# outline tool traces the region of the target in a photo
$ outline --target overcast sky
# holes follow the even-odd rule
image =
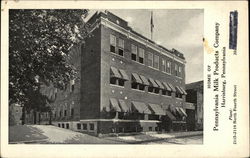
[[[183,53],[186,59],[186,83],[194,82],[196,81],[203,80],[203,46],[202,42],[203,34],[203,10],[197,9],[172,9],[170,10],[153,10],[153,15],[154,27],[153,40],[159,44],[169,49],[174,48]],[[150,39],[150,10],[108,10],[123,19],[128,21],[129,25],[137,32],[141,34]],[[89,17],[93,14],[96,10],[91,10]]]

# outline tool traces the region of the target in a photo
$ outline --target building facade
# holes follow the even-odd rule
[[[191,103],[194,105],[194,109],[190,108],[186,108],[186,111],[188,115],[187,119],[187,123],[189,127],[190,130],[203,130],[203,81],[197,81],[199,82],[195,82],[187,84],[186,85],[186,93],[187,91],[186,101],[190,103],[185,104],[187,105]]]
[[[159,45],[136,32],[130,27],[126,21],[109,12],[97,12],[90,18],[88,22],[91,26],[91,35],[85,39],[84,45],[74,46],[72,49],[73,58],[71,62],[76,66],[79,71],[79,75],[77,79],[70,82],[67,88],[63,91],[56,90],[52,88],[49,91],[50,96],[55,98],[55,102],[51,105],[52,109],[52,123],[59,127],[72,129],[78,131],[97,134],[137,132],[160,131],[177,131],[186,130],[186,121],[187,115],[186,110],[185,71],[185,59],[183,55],[175,49],[169,50]]]

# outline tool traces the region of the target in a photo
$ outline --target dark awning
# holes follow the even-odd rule
[[[129,107],[127,105],[124,100],[119,99],[119,102],[122,112],[128,112],[129,111]]]
[[[179,107],[176,107],[176,111],[180,114],[178,115],[185,116],[182,112]]]
[[[113,67],[111,67],[111,77],[120,78],[122,78],[118,70],[119,69],[117,69]]]
[[[185,96],[186,94],[187,96],[187,92],[183,89],[185,88],[179,87]]]
[[[165,82],[163,82],[163,84],[166,90],[171,91],[171,89],[167,83]]]
[[[119,69],[120,72],[122,76],[122,79],[127,80],[129,80],[129,78],[127,74],[123,69]]]
[[[141,80],[142,80],[144,85],[149,86],[149,83],[146,77],[142,75],[140,75]]]
[[[121,110],[118,104],[118,101],[116,99],[112,98],[110,98],[110,102],[111,108],[113,111],[121,112]]]
[[[138,112],[144,114],[142,113],[147,114],[152,114],[150,110],[148,108],[145,103],[140,102],[132,101],[132,105]]]
[[[134,82],[142,84],[142,82],[138,74],[134,73],[132,73],[132,79]]]
[[[182,107],[179,107],[180,110],[183,114],[184,115],[187,117],[187,115],[185,111]]]
[[[155,81],[159,87],[159,88],[164,89],[165,89],[165,88],[159,80],[155,80]]]
[[[149,82],[152,87],[159,88],[158,84],[153,80],[155,79],[149,78]]]
[[[151,104],[149,103],[150,108],[151,108],[154,113],[154,114],[159,115],[165,115],[166,114],[164,110],[162,109],[160,105],[156,104]]]
[[[173,92],[176,92],[176,90],[174,86],[170,83],[168,83],[169,87],[171,88]]]
[[[169,111],[166,111],[167,118],[168,116],[172,121],[176,120],[175,116]]]
[[[176,89],[178,93],[183,94],[182,90],[178,87],[180,86],[176,86]]]

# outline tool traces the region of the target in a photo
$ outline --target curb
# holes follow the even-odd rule
[[[33,140],[25,141],[19,141],[7,142],[10,144],[29,144],[34,143],[47,142],[48,140],[48,138],[44,138],[46,139]]]
[[[203,135],[203,133],[196,133],[198,134],[187,135],[175,136],[167,138],[158,138],[145,140],[137,141],[130,141],[116,140],[112,140],[115,141],[129,144],[140,144],[149,142],[153,142],[165,140],[168,140],[176,138],[184,138],[188,137],[199,136]],[[111,140],[113,139],[108,139]]]

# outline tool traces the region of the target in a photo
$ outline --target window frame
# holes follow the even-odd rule
[[[124,52],[125,40],[121,38],[118,38],[118,55],[123,56],[124,56]],[[120,46],[120,41],[122,41],[122,46]],[[120,54],[120,50],[122,50],[122,55]]]
[[[146,63],[145,62],[144,58],[145,60],[145,50],[144,49],[139,47],[138,58],[138,62],[142,64]],[[139,60],[142,59],[142,62]],[[142,56],[141,57],[141,55],[142,55]]]
[[[153,61],[153,66],[155,69],[159,69],[159,61],[159,56],[155,54],[154,55],[154,60],[153,58],[154,63]],[[157,67],[155,67],[156,61],[155,59],[158,59],[157,64],[158,62],[157,66],[158,65]]]
[[[136,45],[132,44],[131,45],[131,60],[136,61],[137,61],[138,52],[137,47]],[[133,55],[135,55],[135,60],[133,59]],[[133,49],[134,46],[135,49]],[[135,50],[135,52],[132,51]]]
[[[115,35],[111,34],[110,35],[110,52],[114,53],[116,53],[116,44],[117,46],[116,42],[117,44],[117,39]],[[114,52],[111,50],[111,47],[114,47]],[[112,41],[112,37],[114,37],[114,44]]]
[[[147,62],[148,62],[148,65],[149,67],[153,67],[153,60],[155,60],[153,59],[154,58],[154,54],[150,52],[148,52]],[[149,59],[149,57],[152,57],[152,59]],[[152,61],[150,62],[150,61]],[[150,63],[150,64],[149,63]]]

